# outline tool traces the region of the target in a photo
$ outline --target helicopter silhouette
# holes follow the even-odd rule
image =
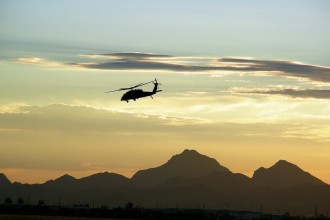
[[[151,82],[141,83],[132,87],[124,88],[122,88],[115,90],[104,92],[107,93],[119,91],[128,90],[130,90],[124,94],[123,95],[121,98],[121,101],[125,101],[128,103],[130,99],[136,101],[136,99],[142,98],[150,96],[152,98],[153,98],[152,95],[157,94],[155,93],[160,92],[163,90],[158,90],[158,86],[162,84],[158,83],[156,77],[155,80],[149,81]],[[134,89],[144,85],[149,84],[149,83],[153,83],[154,85],[153,91],[144,91],[141,89]]]

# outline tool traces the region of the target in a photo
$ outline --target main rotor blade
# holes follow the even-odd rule
[[[141,83],[135,86],[131,87],[132,88],[140,87],[141,86],[154,82],[154,80],[149,82],[143,83]]]
[[[132,88],[120,88],[120,89],[108,91],[104,93],[116,92],[117,91],[128,90]]]
[[[121,88],[116,90],[113,90],[105,92],[105,93],[116,92],[117,91],[128,90],[136,88],[150,83],[154,83],[156,81],[157,82],[156,78],[155,80],[150,81],[145,83],[141,83],[136,85],[132,87],[125,88]]]

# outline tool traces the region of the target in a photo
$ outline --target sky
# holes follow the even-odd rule
[[[185,0],[178,1],[78,0],[67,1],[21,0],[1,0],[0,8],[0,172],[6,174],[10,180],[25,183],[40,183],[68,174],[78,178],[105,171],[118,173],[130,177],[138,170],[159,166],[185,149],[194,149],[213,158],[232,171],[252,176],[254,171],[260,167],[270,167],[279,160],[283,159],[295,164],[326,182],[330,182],[330,2],[325,0],[230,1],[218,0],[191,1]],[[106,93],[106,91],[129,87],[156,79],[161,83],[160,87],[163,91],[154,95],[153,99],[148,97],[127,103],[119,101],[124,92]],[[153,85],[149,84],[140,88],[151,92]]]

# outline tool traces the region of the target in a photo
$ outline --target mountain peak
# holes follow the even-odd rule
[[[145,170],[141,170],[136,173],[132,178],[133,181],[139,185],[148,187],[160,184],[166,180],[171,178],[178,177],[188,177],[199,178],[210,174],[216,172],[229,172],[229,169],[220,165],[215,159],[206,156],[199,153],[195,150],[191,150],[186,149],[182,153],[174,155],[173,157],[164,164],[158,167]]]
[[[206,156],[201,154],[195,150],[193,150],[185,149],[182,153],[174,155],[168,162],[169,163],[176,161],[189,160],[195,160],[209,158],[207,159],[211,159],[215,160],[212,158],[210,158]]]
[[[196,151],[197,150],[191,149],[186,149],[180,154],[195,154],[196,156],[196,154],[200,155],[201,154]]]
[[[74,178],[74,177],[67,174],[66,174],[54,180],[57,181],[69,181],[76,180],[76,178]]]
[[[303,170],[296,165],[285,160],[280,160],[272,166],[268,168],[262,167],[255,171],[252,178],[254,182],[258,185],[264,185],[279,189],[288,188],[293,186],[302,184],[306,183],[310,184],[319,185],[325,184],[322,181],[308,173]]]
[[[278,161],[273,165],[276,166],[291,166],[298,167],[296,165],[285,160],[282,159]]]
[[[185,149],[182,153],[174,155],[172,158],[179,157],[185,157],[200,156],[205,156],[201,154],[195,150],[191,149]]]
[[[274,164],[291,164],[291,163],[283,159],[280,159],[279,161]]]
[[[71,176],[67,174],[66,174],[62,176],[53,180],[50,180],[45,183],[48,184],[53,185],[56,184],[54,185],[59,184],[68,184],[73,182],[77,180],[77,179],[72,176]]]
[[[126,186],[130,184],[130,180],[126,177],[119,174],[106,172],[100,172],[102,173],[97,173],[90,176],[87,176],[80,179],[78,181],[86,187],[92,188],[94,187],[98,187],[107,188],[107,189],[119,186]]]
[[[11,183],[7,177],[4,175],[6,174],[0,173],[0,187],[3,187],[11,185]]]
[[[127,178],[119,174],[111,172],[112,173],[110,173],[106,171],[107,172],[102,172],[98,173],[85,177],[84,176],[81,180],[93,179],[94,181],[96,180],[100,181],[104,181],[110,179],[116,178],[123,179],[127,179]]]

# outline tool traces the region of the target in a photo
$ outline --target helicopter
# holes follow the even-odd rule
[[[137,99],[149,96],[153,99],[152,95],[157,94],[155,93],[160,92],[163,90],[158,90],[158,86],[162,84],[158,83],[156,77],[155,80],[149,81],[151,82],[141,83],[136,85],[132,87],[124,88],[122,88],[115,90],[104,92],[107,93],[119,91],[128,90],[130,90],[124,94],[123,95],[121,98],[121,101],[126,101],[128,104],[129,100],[131,100],[137,101],[135,100]],[[149,83],[153,83],[154,85],[153,91],[144,91],[141,89],[134,89],[144,85],[149,84]]]

